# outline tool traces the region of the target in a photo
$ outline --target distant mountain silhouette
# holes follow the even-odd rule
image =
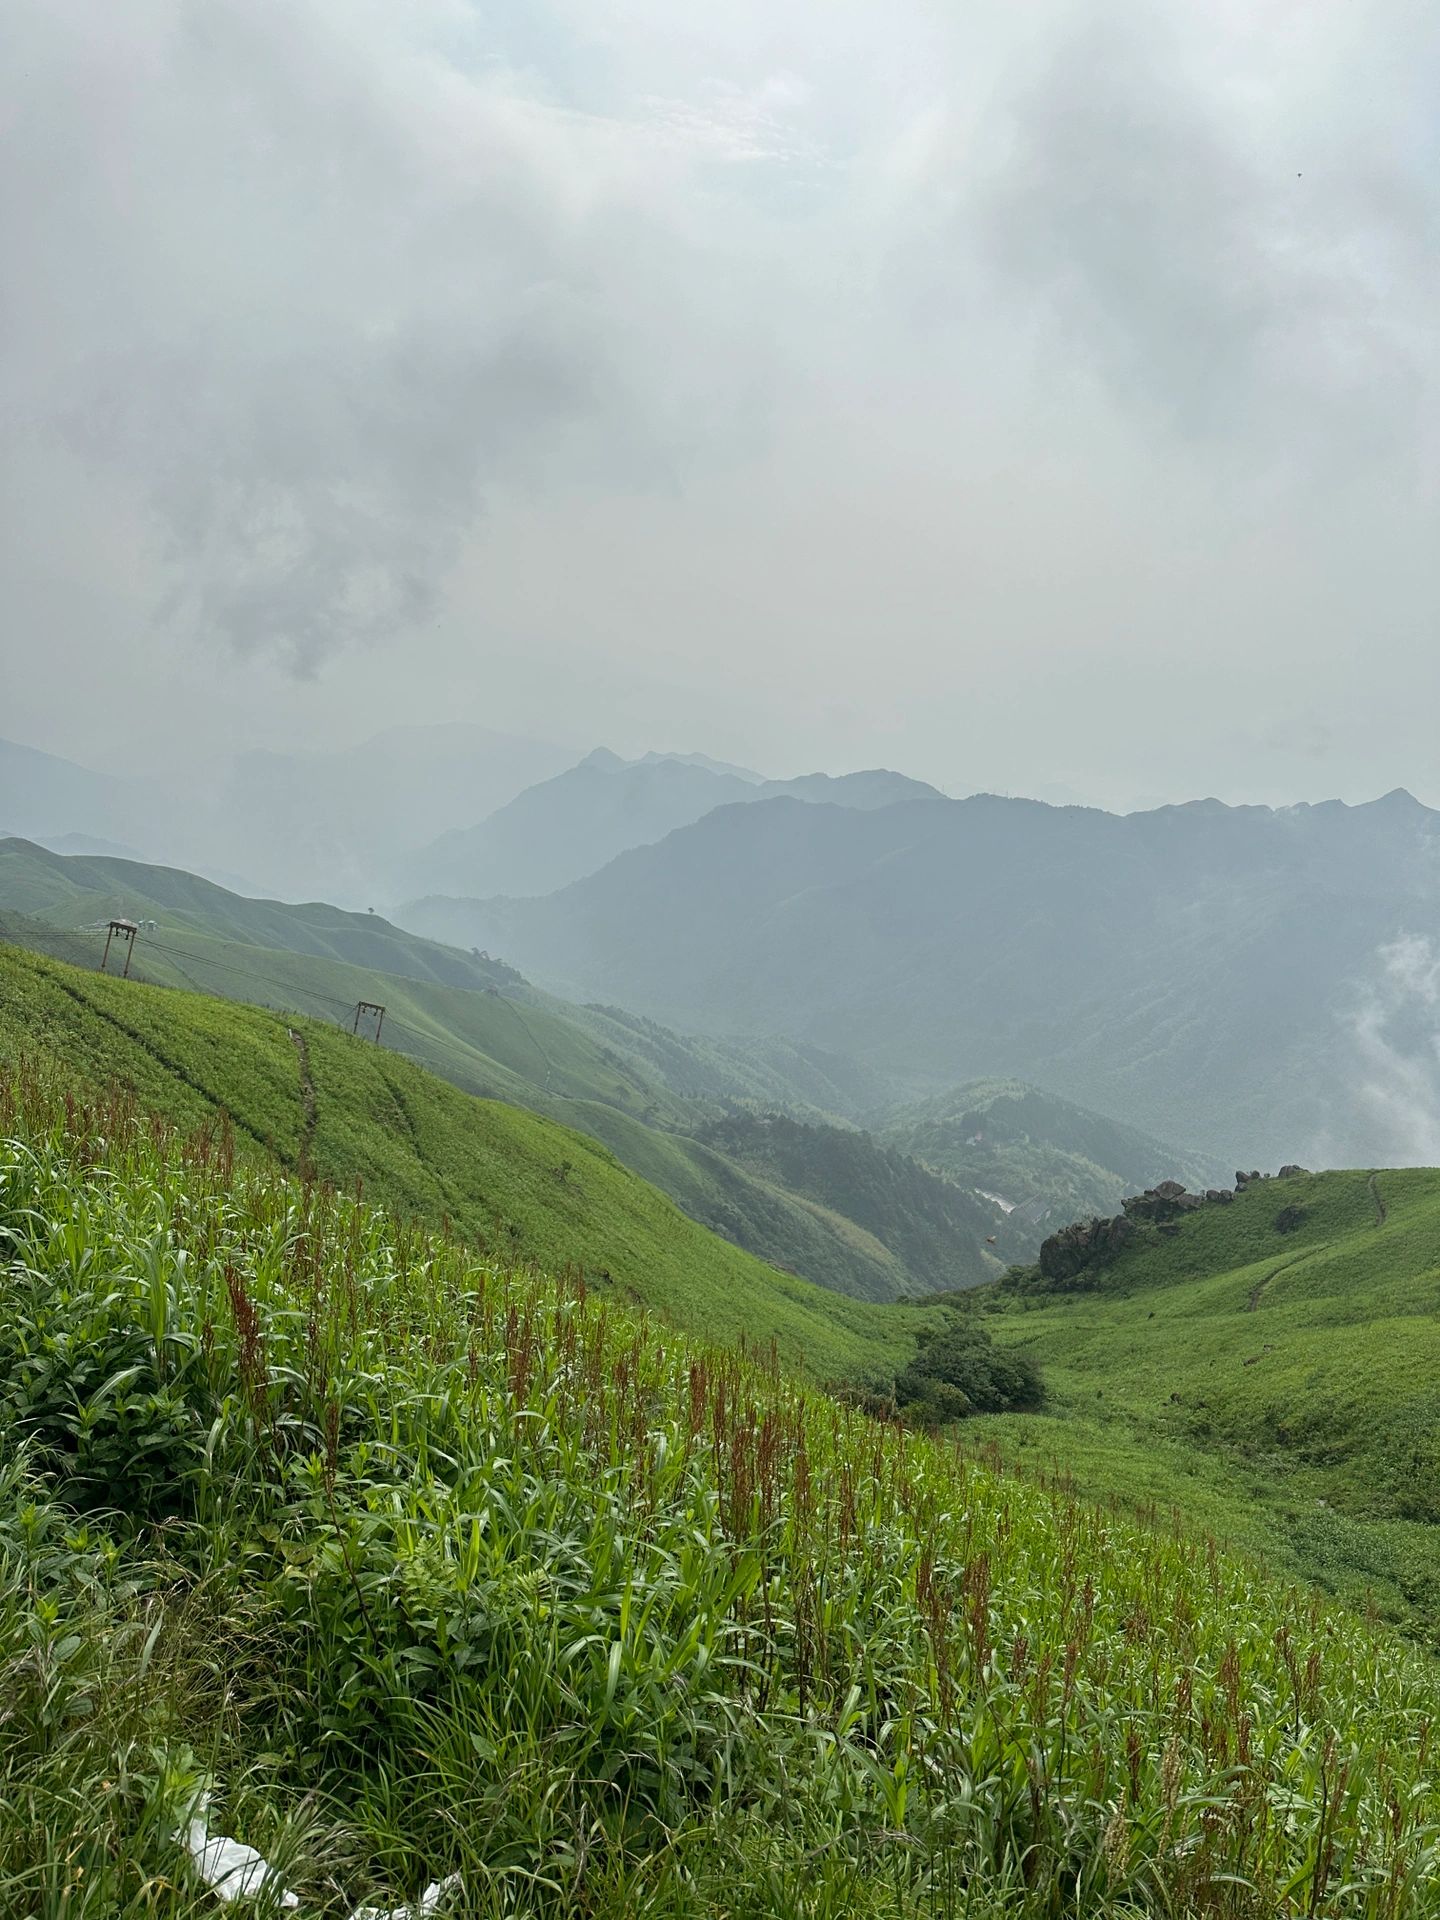
[[[654,842],[721,805],[790,796],[806,801],[869,809],[923,797],[938,797],[932,786],[882,769],[837,776],[815,773],[780,782],[697,755],[650,754],[631,762],[600,748],[577,765],[524,791],[473,829],[448,832],[398,864],[395,890],[412,898],[426,894],[534,896],[551,892],[595,871],[627,849]]]
[[[721,809],[544,900],[428,903],[410,914],[416,929],[481,944],[573,996],[620,1002],[675,1025],[717,1032],[788,1034],[936,1088],[979,1076],[1019,1074],[1160,1134],[1257,1163],[1293,1158],[1373,1164],[1440,1157],[1440,817],[1400,790],[1366,806],[1330,802],[1275,810],[1205,801],[1127,816],[986,796],[924,799],[869,812],[779,799]]]

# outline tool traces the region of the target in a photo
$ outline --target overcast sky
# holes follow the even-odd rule
[[[123,0],[9,0],[0,12],[0,734],[93,762],[123,741],[142,759],[243,745],[345,744],[392,722],[464,719],[586,747],[699,749],[776,773],[888,763],[940,783],[1132,805],[1160,798],[1363,798],[1401,783],[1440,806],[1440,11],[1431,0],[1110,0],[727,0]]]

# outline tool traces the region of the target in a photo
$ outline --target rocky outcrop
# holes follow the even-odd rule
[[[1209,1206],[1233,1205],[1237,1192],[1273,1177],[1256,1172],[1236,1172],[1236,1191],[1209,1188],[1204,1194],[1190,1192],[1180,1183],[1170,1179],[1122,1201],[1122,1213],[1110,1220],[1096,1218],[1064,1227],[1043,1242],[1038,1260],[1041,1275],[1056,1289],[1081,1288],[1094,1283],[1088,1277],[1111,1263],[1125,1247],[1137,1238],[1142,1224],[1155,1226],[1166,1238],[1179,1233],[1178,1221],[1184,1216]],[[1305,1217],[1301,1209],[1293,1207],[1285,1209],[1275,1222],[1278,1232],[1292,1232]],[[1290,1178],[1304,1175],[1307,1170],[1290,1163],[1274,1178]]]
[[[1070,1281],[1090,1269],[1109,1264],[1135,1236],[1137,1230],[1129,1219],[1122,1215],[1109,1220],[1097,1218],[1067,1226],[1045,1240],[1040,1249],[1039,1264],[1042,1274],[1054,1283]]]
[[[1132,1220],[1149,1222],[1157,1224],[1173,1220],[1182,1214],[1196,1210],[1206,1203],[1205,1196],[1190,1193],[1178,1182],[1167,1180],[1139,1195],[1125,1198],[1122,1202],[1124,1214]]]

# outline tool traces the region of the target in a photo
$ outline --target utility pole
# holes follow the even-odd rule
[[[367,1014],[376,1017],[376,1026],[372,1038],[375,1043],[379,1043],[386,1007],[382,1004],[362,1000],[357,1002],[352,1027],[352,1034],[357,1034],[361,1016]]]
[[[126,956],[122,977],[128,977],[133,952],[134,940],[138,929],[137,922],[113,917],[109,922],[105,947],[100,970],[104,972],[108,971],[108,960],[112,939],[117,937],[126,943]]]

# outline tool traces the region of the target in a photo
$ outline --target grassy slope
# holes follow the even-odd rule
[[[83,965],[97,962],[104,938],[92,923],[112,913],[161,918],[158,933],[141,932],[132,976],[346,1023],[358,999],[384,1000],[387,1044],[476,1095],[524,1105],[594,1135],[702,1223],[765,1259],[856,1299],[889,1300],[926,1291],[934,1282],[833,1207],[826,1207],[683,1137],[730,1102],[752,1098],[786,1102],[818,1116],[857,1098],[864,1079],[809,1049],[778,1049],[779,1061],[764,1062],[744,1047],[690,1040],[612,1010],[573,1008],[531,988],[504,966],[417,939],[373,916],[245,899],[188,874],[109,859],[66,859],[14,840],[0,844],[0,935]],[[984,1271],[978,1246],[972,1249],[971,1278]]]
[[[330,1024],[358,998],[385,995],[387,1048],[423,1065],[468,1093],[533,1109],[602,1141],[628,1167],[659,1187],[696,1221],[751,1251],[855,1299],[888,1300],[925,1290],[893,1253],[840,1214],[819,1210],[674,1130],[694,1120],[694,1108],[636,1062],[575,1021],[553,1011],[545,996],[522,1000],[512,992],[478,992],[378,976],[368,969],[283,951],[256,950],[165,928],[165,952],[147,943],[131,976],[305,1012]],[[11,914],[0,920],[0,931],[93,968],[95,939],[79,936],[50,937]]]
[[[294,1168],[305,1151],[317,1175],[348,1187],[358,1175],[374,1200],[437,1224],[447,1216],[475,1246],[552,1269],[575,1263],[695,1332],[723,1341],[770,1342],[823,1376],[880,1373],[904,1362],[913,1347],[913,1316],[841,1297],[771,1268],[699,1227],[596,1142],[531,1113],[469,1097],[393,1054],[314,1022],[283,1020],[262,1010],[94,975],[12,948],[0,948],[0,1053],[40,1047],[90,1083],[121,1077],[149,1107],[188,1125],[222,1105],[245,1137]],[[304,1141],[300,1051],[288,1036],[290,1024],[305,1040],[316,1101],[313,1137]]]
[[[739,1164],[700,1141],[653,1130],[608,1107],[567,1102],[562,1116],[610,1146],[619,1159],[669,1194],[691,1218],[756,1253],[767,1247],[784,1247],[787,1267],[808,1275],[824,1274],[827,1287],[861,1299],[894,1300],[923,1290],[891,1248],[851,1218]]]
[[[881,1228],[882,1242],[848,1217],[843,1198],[816,1205],[817,1197],[686,1137],[737,1101],[753,1099],[821,1119],[878,1093],[865,1076],[813,1050],[779,1047],[769,1050],[687,1038],[611,1009],[573,1007],[539,992],[505,966],[416,938],[375,916],[247,899],[183,872],[103,858],[66,858],[11,840],[0,844],[0,935],[82,965],[97,963],[105,935],[94,924],[112,913],[159,919],[159,930],[140,934],[131,976],[347,1023],[357,1000],[384,1001],[387,1044],[475,1095],[523,1105],[592,1134],[701,1223],[768,1261],[856,1299],[891,1300],[935,1288],[934,1262],[911,1262]],[[971,1226],[949,1284],[967,1283],[986,1275],[981,1242],[995,1221]],[[871,1187],[884,1187],[887,1168],[866,1142]],[[905,1212],[904,1180],[893,1180],[892,1214]]]
[[[996,1337],[1022,1345],[1043,1367],[1054,1406],[1049,1416],[980,1423],[1003,1447],[1061,1461],[1083,1489],[1176,1503],[1192,1516],[1359,1600],[1372,1587],[1380,1603],[1440,1644],[1440,1198],[1440,1172],[1335,1172],[1251,1185],[1232,1204],[1185,1217],[1172,1237],[1151,1230],[1107,1272],[1094,1293],[997,1299]],[[1277,1233],[1275,1216],[1291,1205],[1304,1213],[1298,1231]]]
[[[225,1151],[222,1141],[178,1143],[117,1101],[62,1102],[42,1075],[0,1078],[0,1674],[0,1910],[41,1920],[197,1920],[216,1909],[185,1869],[174,1835],[197,1788],[216,1785],[215,1828],[263,1848],[314,1915],[402,1899],[433,1873],[463,1874],[455,1920],[1049,1920],[1077,1914],[1148,1920],[1407,1920],[1440,1912],[1435,1863],[1440,1806],[1430,1754],[1440,1695],[1433,1661],[1200,1540],[1135,1526],[848,1411],[789,1380],[523,1272],[508,1272]],[[216,1014],[257,1038],[259,1015]],[[262,1058],[253,1097],[275,1098]]]

